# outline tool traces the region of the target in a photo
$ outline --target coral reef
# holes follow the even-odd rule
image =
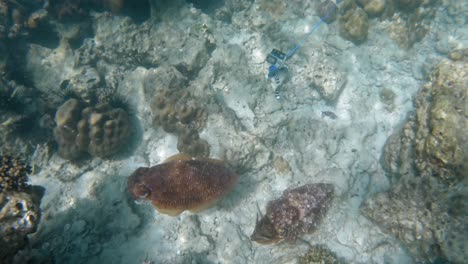
[[[196,159],[184,154],[179,154],[169,158],[161,164],[148,168],[140,167],[128,179],[128,188],[130,193],[134,199],[145,199],[150,200],[159,212],[173,216],[178,215],[184,211],[189,210],[193,212],[198,212],[210,206],[230,191],[238,181],[239,176],[226,168],[222,161],[210,159]]]
[[[334,188],[332,184],[319,183],[315,184],[308,184],[297,188],[285,190],[281,198],[268,202],[266,214],[261,219],[257,221],[254,232],[251,236],[252,240],[262,244],[269,244],[278,242],[283,240],[294,241],[304,234],[312,232],[317,228],[321,220],[328,210],[333,196]]]
[[[185,130],[189,123],[194,123],[193,120],[196,120],[196,117],[202,114],[195,100],[191,96],[190,92],[186,89],[169,88],[163,90],[155,96],[152,106],[153,112],[153,124],[156,126],[161,126],[168,133]]]
[[[31,167],[25,163],[19,158],[6,155],[0,155],[0,193],[6,191],[24,191],[28,185],[26,184],[27,180],[27,176],[31,171]]]
[[[377,16],[381,14],[384,11],[386,3],[386,0],[357,0],[363,7],[364,10],[368,15],[373,16]]]
[[[452,51],[448,54],[448,56],[451,60],[456,61],[462,60],[468,58],[468,48],[464,48],[466,49],[456,49]]]
[[[30,166],[22,161],[20,158],[7,155],[0,155],[0,259],[6,263],[9,263],[16,252],[26,244],[26,236],[31,233],[35,232],[40,217],[39,208],[39,204],[40,200],[35,189],[27,184],[27,176],[31,171]]]
[[[317,245],[310,248],[308,253],[298,258],[298,263],[301,264],[336,264],[345,263],[339,259],[334,252],[333,252],[325,246],[319,245]]]
[[[395,0],[395,2],[399,8],[409,10],[411,10],[415,8],[420,5],[423,1],[419,0]]]
[[[363,42],[367,37],[369,26],[369,21],[368,16],[366,12],[360,8],[356,7],[357,8],[352,8],[348,10],[342,15],[341,15],[339,20],[340,32],[343,37],[357,44]]]
[[[43,95],[34,88],[27,87],[9,79],[9,76],[2,76],[0,79],[0,144],[3,153],[28,153],[28,149],[34,149],[37,143],[42,142],[50,136],[42,126],[43,117],[46,111],[43,107],[44,103]]]
[[[336,20],[338,11],[338,9],[333,1],[326,0],[328,1],[319,1],[316,5],[315,7],[316,11],[321,18],[325,18],[325,22],[327,23],[331,23]],[[331,8],[334,8],[334,10],[330,12]]]
[[[399,12],[394,15],[388,28],[390,37],[402,48],[411,48],[416,43],[425,37],[432,22],[435,14],[435,9],[432,5],[437,4],[430,1],[422,3],[418,1],[402,1],[405,2],[412,2],[403,5],[406,6],[411,6],[417,9],[409,13]]]
[[[394,102],[395,100],[396,95],[394,91],[388,88],[382,88],[379,94],[379,96],[386,110],[390,111],[390,112],[394,110],[395,106]]]
[[[466,62],[443,60],[431,74],[431,81],[423,86],[414,100],[416,111],[399,132],[391,136],[386,144],[382,158],[383,165],[389,174],[392,186],[389,192],[380,193],[368,199],[362,206],[363,213],[378,224],[383,230],[396,236],[409,250],[417,262],[442,262],[461,263],[468,258],[467,254],[466,227],[468,206],[465,202],[468,198],[465,185],[467,177],[467,160],[464,152],[468,149],[468,139],[465,129],[468,123],[464,110],[466,106],[465,99],[468,95],[466,84],[468,80],[468,67]]]
[[[71,0],[57,0],[51,2],[48,8],[49,11],[53,17],[61,21],[66,21],[77,20],[88,16],[90,11],[93,9],[102,9],[111,11],[115,13],[121,12],[124,6],[124,0],[79,0],[75,1]]]
[[[39,23],[45,19],[47,15],[47,11],[45,9],[48,1],[39,0],[37,1],[20,1],[0,1],[0,40],[7,38],[10,39],[14,39],[28,34],[30,29],[33,29],[37,27]]]
[[[39,221],[39,203],[33,199],[33,196],[24,192],[0,192],[0,257],[5,263],[9,263],[9,261],[16,252],[26,244],[26,236],[31,233],[35,232]]]
[[[178,137],[177,149],[183,153],[187,153],[193,156],[200,157],[208,157],[210,153],[210,146],[206,140],[200,138],[197,131],[190,129],[188,129],[181,132]]]
[[[327,102],[331,103],[335,102],[338,98],[342,90],[346,83],[346,76],[343,72],[338,70],[338,63],[332,59],[328,58],[323,58],[320,62],[315,65],[313,72],[313,86],[319,91],[322,96]]]
[[[468,122],[465,115],[466,104],[465,99],[468,95],[466,84],[468,80],[468,64],[462,61],[453,63],[453,62],[444,61],[435,69],[431,75],[432,82],[425,85],[415,100],[417,125],[415,144],[416,157],[415,164],[420,171],[436,177],[443,181],[451,184],[461,182],[466,176],[465,172],[467,167],[465,152],[467,148],[467,136],[464,132],[464,128],[468,127]]]
[[[197,157],[209,157],[209,144],[204,140],[199,138],[198,132],[204,125],[206,121],[206,112],[202,106],[201,100],[197,99],[188,88],[180,88],[184,86],[185,80],[176,69],[168,69],[165,74],[169,80],[160,80],[168,85],[157,91],[151,102],[151,107],[153,119],[153,125],[156,127],[161,127],[164,131],[178,135],[178,151]]]
[[[116,153],[128,142],[132,130],[128,114],[123,110],[119,108],[114,108],[108,104],[104,103],[97,103],[94,107],[88,106],[83,102],[76,99],[68,99],[58,110],[55,117],[57,126],[54,130],[54,135],[59,147],[59,155],[66,159],[75,159],[79,158],[86,152],[94,156],[103,157],[107,157]]]
[[[237,13],[248,8],[251,4],[252,6],[252,2],[248,0],[225,0],[223,6],[215,10],[215,18],[219,20],[223,21],[227,23],[231,23],[232,16]]]

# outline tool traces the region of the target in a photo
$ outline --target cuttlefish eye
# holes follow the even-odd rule
[[[147,188],[144,184],[139,183],[134,186],[132,191],[133,195],[136,199],[140,199],[145,198],[151,193],[151,190]]]

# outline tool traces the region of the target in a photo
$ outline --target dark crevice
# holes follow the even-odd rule
[[[192,3],[195,8],[199,9],[205,13],[207,14],[211,14],[214,13],[215,10],[225,5],[224,0],[186,0],[186,2],[191,3]]]
[[[30,30],[29,33],[29,37],[28,42],[52,49],[54,49],[58,47],[60,43],[60,38],[58,34],[49,23],[41,23],[35,28]]]

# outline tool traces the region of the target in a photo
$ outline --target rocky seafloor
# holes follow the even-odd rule
[[[319,21],[331,4],[326,1],[229,0],[221,1],[109,1],[18,1],[0,1],[0,53],[1,57],[0,132],[2,166],[0,170],[0,246],[0,256],[7,263],[464,263],[468,249],[467,176],[468,126],[466,98],[468,94],[468,5],[465,1],[395,0],[345,0],[287,61],[288,70],[281,72],[280,86],[265,77],[269,64],[264,60],[273,48],[287,52]],[[179,151],[201,159],[209,157],[222,160],[240,177],[237,186],[213,207],[199,213],[185,212],[175,217],[159,213],[150,203],[136,203],[128,194],[127,179],[137,168],[154,166]],[[284,191],[309,184],[316,194],[318,186],[333,186],[333,197],[313,231],[295,240],[263,245],[251,240],[260,214],[264,214],[268,202],[279,198]]]

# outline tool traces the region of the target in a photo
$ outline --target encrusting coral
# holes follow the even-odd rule
[[[336,264],[345,263],[339,259],[334,252],[333,252],[325,246],[319,245],[315,245],[309,249],[308,253],[298,258],[298,263],[301,264]]]
[[[197,159],[185,154],[179,154],[169,158],[161,164],[148,168],[142,167],[137,169],[128,179],[128,189],[131,195],[135,199],[143,199],[150,200],[159,212],[173,216],[178,215],[184,211],[189,210],[196,213],[209,207],[230,191],[238,181],[239,176],[225,167],[222,161],[218,160],[203,158]]]
[[[369,21],[367,13],[359,7],[355,7],[357,8],[352,8],[346,11],[339,19],[340,31],[343,37],[355,43],[361,43],[367,38],[369,26]]]
[[[66,159],[75,159],[79,158],[85,153],[100,157],[107,157],[116,153],[128,142],[132,130],[129,117],[126,111],[120,108],[115,108],[106,103],[99,103],[94,106],[89,106],[77,99],[72,98],[66,101],[58,110],[55,117],[57,125],[54,131],[54,135],[59,147],[59,155]]]

